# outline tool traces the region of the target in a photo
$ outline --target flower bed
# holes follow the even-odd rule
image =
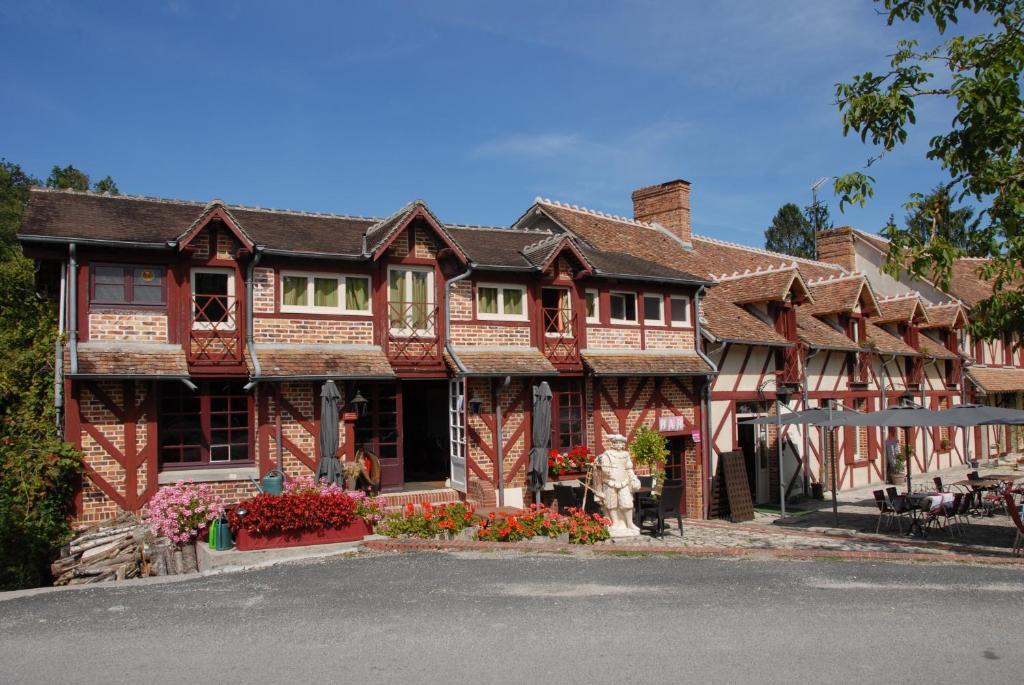
[[[289,481],[281,495],[262,494],[244,501],[228,512],[228,520],[239,551],[298,546],[360,540],[372,532],[372,524],[380,518],[380,508],[375,501],[361,493],[346,493],[336,485],[315,482],[312,478],[296,478]]]
[[[570,509],[570,515],[562,515],[542,505],[533,505],[521,513],[496,513],[481,521],[481,527],[477,536],[478,540],[509,542],[525,540],[541,537],[556,539],[565,535],[569,542],[575,544],[592,544],[609,539],[608,527],[611,521],[597,514],[588,514],[578,509]]]
[[[220,498],[215,495],[208,484],[196,484],[191,481],[179,481],[175,484],[161,487],[147,503],[146,521],[155,535],[166,537],[179,546],[193,542],[208,525],[219,518],[224,511]]]
[[[418,511],[413,504],[407,504],[403,511],[389,514],[385,518],[379,529],[381,533],[393,538],[402,537],[413,537],[425,539],[456,535],[474,524],[478,520],[471,505],[460,503],[434,506],[428,502],[422,502]]]

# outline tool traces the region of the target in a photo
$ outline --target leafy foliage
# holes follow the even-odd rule
[[[90,177],[84,172],[69,164],[65,167],[54,166],[46,182],[47,187],[58,189],[67,189],[85,192],[90,190]],[[93,192],[117,195],[119,191],[117,185],[109,175],[91,185]]]
[[[1024,294],[1017,287],[1024,279],[1024,147],[1024,101],[1021,90],[1024,61],[1024,0],[880,0],[887,11],[888,23],[930,21],[941,36],[963,16],[973,15],[990,22],[992,30],[974,35],[955,35],[925,49],[912,40],[899,40],[886,73],[865,72],[835,86],[844,134],[856,133],[863,141],[879,148],[879,154],[868,160],[868,166],[907,141],[908,130],[916,124],[916,105],[923,99],[940,99],[956,108],[950,130],[931,136],[927,158],[938,163],[949,177],[939,189],[957,203],[968,197],[980,208],[969,228],[966,246],[937,230],[922,232],[911,227],[887,226],[891,247],[886,269],[894,275],[904,268],[947,289],[955,260],[968,253],[989,258],[978,271],[981,276],[992,281],[994,294],[972,311],[972,331],[978,336],[992,338],[1008,332],[1024,333]],[[837,178],[834,185],[842,207],[850,203],[863,205],[873,196],[875,179],[861,170]],[[914,215],[920,210],[935,219],[925,196],[919,193],[912,196],[906,206]]]
[[[275,495],[261,494],[242,502],[227,513],[229,525],[233,532],[243,529],[254,535],[299,534],[343,527],[357,521],[356,505],[353,499],[343,492],[330,492],[313,489]]]
[[[646,426],[641,426],[635,432],[633,441],[629,444],[629,450],[635,462],[642,465],[653,466],[663,464],[668,457],[667,440],[661,433]]]
[[[765,249],[804,258],[814,258],[814,230],[812,224],[795,203],[785,203],[777,212],[770,225],[765,231]]]
[[[948,188],[941,185],[934,189],[932,193],[922,199],[919,205],[905,216],[905,229],[914,235],[914,240],[924,243],[930,240],[934,234],[970,256],[977,256],[970,237],[969,223],[975,211],[970,207],[954,208]],[[887,228],[886,234],[892,231]]]

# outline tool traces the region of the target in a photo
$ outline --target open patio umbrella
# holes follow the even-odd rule
[[[339,446],[339,431],[338,427],[340,407],[342,398],[333,380],[327,380],[322,387],[321,396],[320,431],[319,436],[320,458],[317,471],[317,480],[323,479],[330,483],[340,484],[342,480],[342,472],[340,463],[337,457],[337,453]]]
[[[882,410],[859,415],[851,425],[855,426],[909,428],[924,427],[933,427],[949,425],[939,412],[911,403],[895,405]],[[912,460],[907,459],[907,491],[911,491],[912,483],[911,471]]]
[[[540,493],[547,481],[548,469],[548,455],[551,445],[551,406],[552,394],[549,384],[545,381],[533,387],[532,424],[532,444],[528,471],[527,476],[530,489],[535,493],[535,502],[540,502]]]
[[[960,404],[938,413],[947,426],[966,427],[981,425],[1019,425],[1024,424],[1024,411],[1013,409],[974,404]]]

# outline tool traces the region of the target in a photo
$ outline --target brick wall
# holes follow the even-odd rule
[[[254,320],[254,330],[257,343],[333,344],[373,345],[373,324],[370,318],[362,320],[306,319],[299,315],[287,318],[270,318],[257,316]]]
[[[645,329],[644,333],[645,345],[649,349],[695,350],[693,330],[673,330]]]
[[[641,346],[640,330],[639,326],[635,328],[612,328],[597,326],[590,326],[587,330],[587,347],[591,349],[622,349],[639,350]]]
[[[168,342],[168,318],[166,313],[155,313],[140,311],[101,311],[89,311],[88,335],[90,340],[98,341],[143,342],[164,343]]]
[[[253,297],[254,311],[257,313],[273,313],[275,310],[275,273],[274,269],[268,268],[256,268],[254,271],[253,284]]]
[[[677,180],[639,189],[632,193],[634,216],[637,220],[659,224],[687,242],[692,240],[691,210],[690,203],[690,183],[683,180]]]
[[[471,346],[530,346],[530,327],[526,324],[521,326],[503,325],[460,325],[453,322],[450,334],[450,339],[454,345]]]
[[[490,382],[486,379],[473,378],[468,380],[467,392],[469,397],[476,395],[483,403],[479,416],[469,412],[467,427],[475,431],[480,440],[467,436],[467,452],[470,460],[488,475],[488,479],[494,479],[496,472],[496,463],[487,453],[484,448],[493,451],[494,436],[484,417],[493,417],[494,409]],[[517,411],[511,411],[518,401],[524,388],[526,381],[514,378],[512,382],[501,395],[502,416],[503,454],[503,473],[507,480],[517,460],[529,450],[531,437],[529,424],[514,443],[508,442],[526,419],[526,414],[522,409],[524,404],[519,404]],[[525,483],[525,469],[521,469],[506,487],[523,487]],[[481,480],[471,470],[468,475],[470,482],[469,494],[474,493],[474,484]],[[487,490],[488,482],[484,481],[482,485],[475,486]]]
[[[208,258],[210,253],[210,249],[209,230],[204,230],[193,238],[189,246],[193,248],[193,257],[197,260],[204,260]]]

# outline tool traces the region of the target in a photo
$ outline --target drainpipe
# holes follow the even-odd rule
[[[707,363],[711,370],[710,375],[706,376],[704,398],[705,412],[705,423],[703,439],[702,460],[705,475],[703,492],[705,519],[709,519],[710,509],[710,493],[713,476],[710,472],[711,454],[711,407],[710,394],[711,378],[719,372],[718,366],[703,350],[703,333],[701,323],[701,299],[706,289],[706,285],[700,285],[694,296],[695,351]],[[723,349],[725,345],[724,341],[716,351]]]
[[[801,392],[803,407],[804,411],[810,409],[809,402],[809,376],[808,371],[809,365],[809,361],[821,352],[820,348],[814,349],[813,353],[808,346],[803,362],[803,380]],[[809,424],[803,424],[803,429],[802,448],[804,457],[803,462],[803,489],[805,496],[808,496],[810,482],[809,465],[809,449],[810,445],[809,436]]]
[[[504,391],[511,383],[511,376],[506,376],[502,383],[493,394],[495,408],[496,424],[495,432],[496,452],[496,471],[498,483],[497,497],[498,507],[504,507],[504,479],[503,460],[504,456],[502,430],[501,396]],[[537,495],[539,498],[539,490]]]
[[[455,351],[450,339],[450,324],[451,318],[450,309],[451,289],[454,284],[469,277],[472,272],[475,265],[470,261],[466,271],[448,280],[445,285],[444,296],[444,313],[445,335],[446,340],[445,345],[445,350],[453,361],[458,371],[458,375],[462,376],[468,373],[468,369],[464,365]]]
[[[75,243],[69,243],[69,279],[68,290],[69,306],[67,326],[70,362],[70,373],[74,375],[78,374],[78,350],[77,346],[78,340],[77,317],[77,283],[78,271],[77,252]]]
[[[246,392],[255,386],[262,374],[254,343],[254,272],[262,256],[263,249],[256,246],[253,258],[248,265],[246,273],[246,345],[247,351],[253,364],[254,375],[252,380],[243,387]]]
[[[59,436],[63,437],[64,432],[63,427],[64,404],[63,383],[63,338],[65,329],[66,313],[67,262],[61,262],[58,316],[58,334],[55,344],[54,404],[56,429]]]

